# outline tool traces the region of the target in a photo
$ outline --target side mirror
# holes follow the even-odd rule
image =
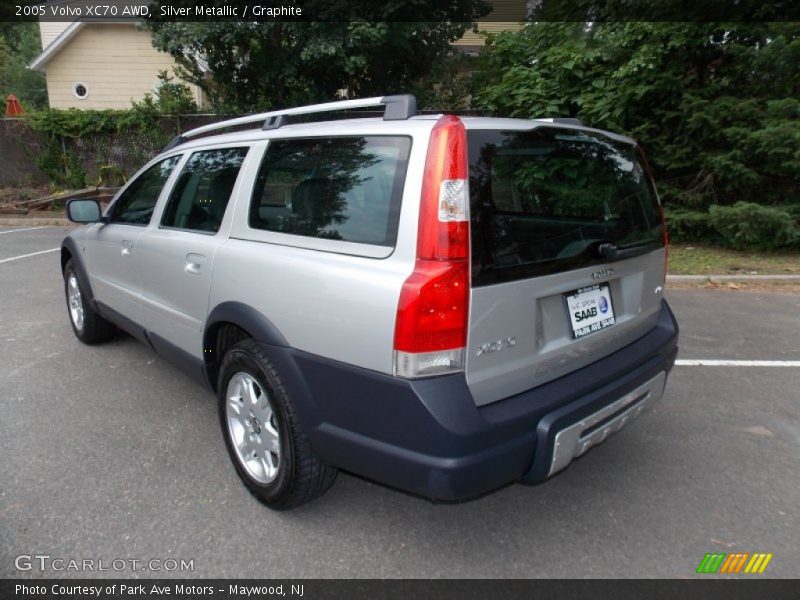
[[[94,223],[102,220],[102,215],[99,202],[95,199],[90,199],[83,198],[79,199],[73,199],[68,201],[66,207],[66,214],[68,219],[73,222],[80,223]]]

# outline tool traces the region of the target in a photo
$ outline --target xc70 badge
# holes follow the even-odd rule
[[[614,272],[614,268],[609,268],[598,271],[592,273],[592,278],[596,280],[609,278]]]
[[[516,346],[516,337],[506,337],[492,342],[483,344],[476,349],[476,356],[481,356]]]

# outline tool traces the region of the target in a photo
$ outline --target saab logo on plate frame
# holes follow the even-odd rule
[[[697,568],[696,573],[703,574],[762,574],[773,557],[773,553],[707,553]]]

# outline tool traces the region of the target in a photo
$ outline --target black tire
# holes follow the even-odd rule
[[[249,491],[262,503],[274,510],[286,510],[300,506],[323,494],[334,482],[338,471],[319,460],[312,450],[308,440],[295,414],[294,407],[274,366],[258,344],[251,338],[236,344],[226,353],[221,363],[218,382],[219,416],[226,448],[238,474]],[[263,483],[254,478],[242,462],[236,449],[229,425],[227,408],[229,385],[233,377],[241,373],[250,375],[269,399],[280,444],[277,473],[272,481]]]
[[[85,344],[93,344],[105,342],[115,337],[116,327],[97,313],[91,306],[86,298],[84,285],[75,267],[72,258],[65,264],[64,275],[65,295],[69,320],[76,337]],[[82,311],[82,321],[79,326],[72,314],[70,306],[70,280],[74,276],[80,293],[79,300]]]

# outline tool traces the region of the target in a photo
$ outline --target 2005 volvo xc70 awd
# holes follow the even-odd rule
[[[240,478],[257,498],[274,509],[293,508],[325,492],[340,468],[435,500],[469,499],[513,481],[533,482],[548,478],[635,417],[662,394],[677,352],[678,326],[664,298],[666,233],[659,202],[642,153],[632,139],[583,126],[574,119],[529,120],[417,115],[414,97],[403,95],[337,102],[255,115],[198,128],[175,139],[128,182],[103,214],[94,200],[75,200],[67,206],[71,220],[87,224],[64,239],[61,256],[70,321],[77,337],[88,344],[108,340],[119,327],[144,342],[217,392],[223,439]],[[289,124],[293,115],[381,107],[384,116]],[[215,130],[257,123],[257,129],[202,136]]]

